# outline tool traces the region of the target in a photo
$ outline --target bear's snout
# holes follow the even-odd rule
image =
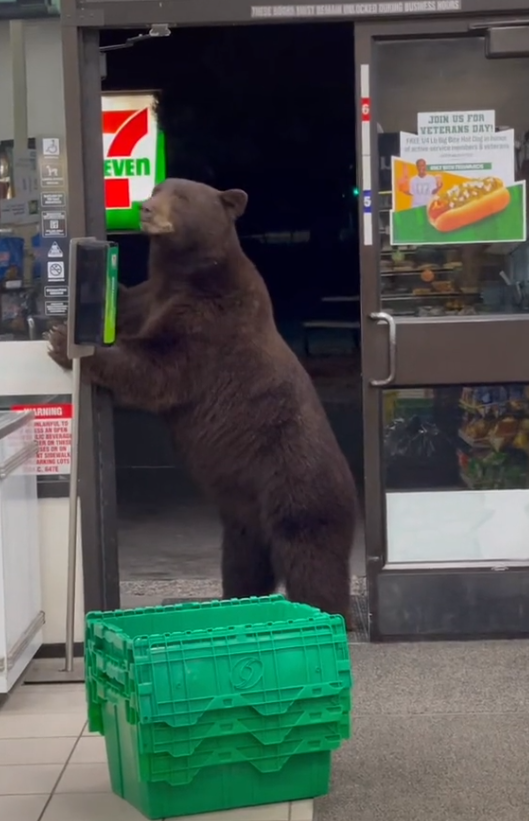
[[[140,220],[142,229],[148,233],[153,235],[171,233],[173,232],[172,222],[164,212],[163,203],[156,203],[153,197],[141,204],[140,211]]]
[[[153,212],[152,201],[150,198],[141,204],[141,218],[147,218],[151,217]]]

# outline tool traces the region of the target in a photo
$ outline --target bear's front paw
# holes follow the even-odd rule
[[[70,370],[72,366],[72,362],[67,355],[67,331],[66,326],[62,325],[51,329],[49,336],[50,347],[47,354],[60,366],[65,369]]]

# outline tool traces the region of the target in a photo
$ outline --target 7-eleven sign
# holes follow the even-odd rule
[[[110,94],[102,96],[102,113],[105,191],[108,230],[138,229],[139,225],[139,205],[150,196],[153,187],[165,177],[165,157],[163,136],[159,131],[153,111],[154,97],[149,94]]]

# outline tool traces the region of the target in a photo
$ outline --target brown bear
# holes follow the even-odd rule
[[[196,481],[217,505],[223,526],[222,559],[223,594],[226,598],[268,595],[282,582],[290,599],[342,615],[351,629],[349,557],[353,539],[356,497],[353,479],[310,378],[276,328],[270,298],[262,278],[241,249],[234,222],[246,211],[247,195],[241,190],[220,191],[188,180],[169,179],[156,187],[141,211],[142,229],[150,235],[149,279],[133,289],[120,289],[118,334],[115,346],[99,349],[81,365],[84,378],[112,392],[118,403],[160,414],[167,421]],[[50,355],[61,366],[68,367],[65,328],[52,331]]]

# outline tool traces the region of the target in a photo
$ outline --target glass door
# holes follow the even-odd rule
[[[372,639],[511,636],[529,633],[529,249],[526,212],[529,181],[529,109],[524,101],[529,83],[529,20],[527,28],[491,30],[486,21],[390,24],[356,27],[356,54],[360,115],[358,129],[363,195],[362,288],[366,490],[366,534]]]

